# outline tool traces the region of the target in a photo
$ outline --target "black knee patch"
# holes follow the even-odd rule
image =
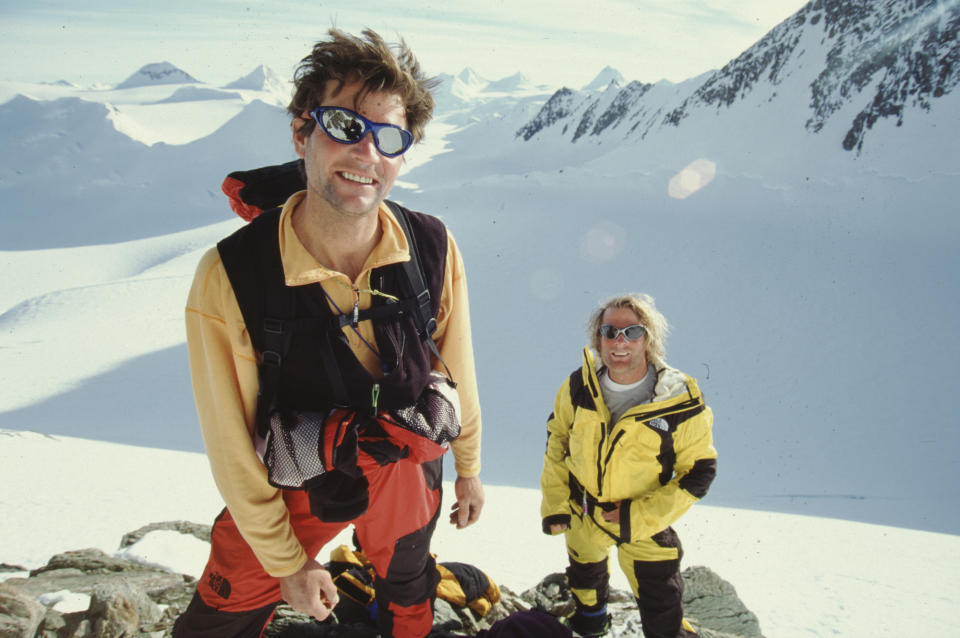
[[[271,618],[277,603],[253,610],[240,612],[230,612],[218,610],[207,605],[196,592],[187,608],[175,622],[172,634],[174,638],[221,638],[226,635],[238,638],[259,638],[264,628]]]
[[[654,562],[635,562],[634,569],[637,580],[637,604],[646,636],[672,638],[681,635],[683,611],[682,605],[683,583],[679,570],[679,560]]]
[[[597,601],[596,605],[581,608],[585,611],[593,611],[601,609],[609,598],[609,575],[608,564],[606,560],[590,563],[581,563],[569,557],[569,565],[566,570],[568,583],[571,588],[582,589],[592,589],[596,591]]]
[[[437,587],[441,578],[434,559],[429,553],[430,541],[439,516],[440,506],[429,523],[422,528],[402,537],[396,541],[392,558],[385,576],[377,578],[375,586],[379,609],[384,609],[390,601],[402,606],[410,606],[435,597]]]

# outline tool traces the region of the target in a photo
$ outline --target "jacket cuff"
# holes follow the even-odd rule
[[[552,533],[550,529],[552,525],[559,524],[565,524],[569,529],[571,518],[570,514],[558,514],[556,515],[552,515],[544,518],[542,522],[542,529],[545,534],[552,535]]]
[[[309,558],[305,552],[301,549],[300,555],[292,562],[279,569],[268,569],[264,566],[264,570],[271,576],[275,578],[284,578],[295,574],[300,571],[307,562]]]

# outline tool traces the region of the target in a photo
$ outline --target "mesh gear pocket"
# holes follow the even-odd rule
[[[445,376],[435,371],[431,375],[428,383],[414,405],[390,411],[397,422],[410,431],[438,444],[443,444],[456,439],[460,433],[460,404],[456,386]]]
[[[303,489],[309,487],[309,483],[326,473],[327,468],[323,460],[323,438],[324,426],[328,413],[324,412],[295,412],[283,414],[277,410],[271,413],[268,432],[263,440],[257,442],[257,452],[268,471],[268,479],[271,485],[283,489]]]

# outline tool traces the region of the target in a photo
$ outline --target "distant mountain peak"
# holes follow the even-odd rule
[[[503,91],[507,92],[519,89],[531,88],[532,84],[528,78],[521,71],[517,73],[493,82],[490,82],[486,87],[485,91]]]
[[[269,67],[261,64],[246,75],[226,85],[221,88],[234,89],[259,90],[270,90],[276,87],[286,85],[287,81]]]
[[[199,81],[169,62],[146,64],[115,88],[121,89],[155,85],[197,83]]]
[[[644,138],[650,132],[665,126],[678,127],[688,118],[742,109],[789,108],[800,117],[794,123],[815,134],[828,129],[843,149],[860,154],[871,128],[883,118],[901,127],[910,112],[933,110],[937,100],[960,86],[960,3],[934,0],[879,0],[851,2],[844,0],[813,0],[721,69],[703,75],[679,91],[660,90],[645,98],[650,86],[632,82],[621,89],[612,68],[607,67],[580,93],[558,92],[529,123],[516,132],[526,141],[551,126],[572,143],[583,135],[597,135],[618,127],[622,137]]]
[[[465,67],[455,78],[468,87],[477,87],[488,83],[482,78],[470,67]]]
[[[71,82],[64,79],[59,80],[50,82],[41,82],[41,84],[52,86],[56,86],[70,88],[78,88],[77,85]]]
[[[958,65],[960,61],[960,9],[955,2],[944,5],[936,0],[883,0],[851,3],[840,0],[818,0],[810,3],[775,28],[757,43],[714,75],[677,109],[667,115],[666,122],[676,125],[696,106],[730,107],[765,83],[775,87],[796,72],[816,73],[808,86],[811,115],[804,125],[815,134],[823,129],[827,121],[851,104],[862,104],[861,110],[854,115],[842,144],[845,150],[861,150],[866,132],[880,118],[894,118],[898,126],[902,124],[904,110],[913,106],[929,111],[932,99],[943,96],[960,84]],[[820,69],[803,69],[805,54],[804,43],[819,42],[826,62]]]
[[[601,91],[606,89],[613,83],[618,87],[623,85],[625,80],[620,72],[610,66],[606,66],[591,82],[583,87],[583,91]]]

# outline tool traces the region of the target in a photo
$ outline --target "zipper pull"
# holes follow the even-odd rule
[[[358,307],[359,303],[359,295],[354,304],[352,318],[352,324],[354,328],[358,325],[359,309]]]
[[[376,413],[380,392],[380,387],[378,383],[374,383],[372,387],[371,396],[371,403],[374,413]]]

